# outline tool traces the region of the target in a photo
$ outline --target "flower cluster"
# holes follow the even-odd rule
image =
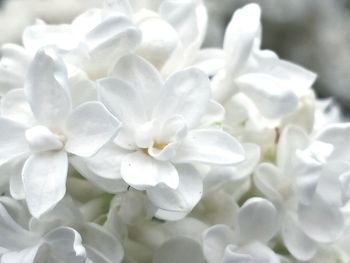
[[[71,24],[49,25],[39,21],[23,31],[23,46],[7,44],[1,48],[0,75],[1,115],[0,124],[0,263],[69,263],[148,263],[227,263],[350,262],[350,255],[347,243],[350,239],[349,217],[350,183],[350,123],[336,123],[320,106],[311,88],[316,77],[314,73],[281,59],[273,51],[261,49],[260,7],[251,3],[235,12],[226,30],[223,49],[202,49],[208,19],[205,6],[201,0],[171,0],[145,1],[109,0],[101,9],[90,9],[73,20]]]

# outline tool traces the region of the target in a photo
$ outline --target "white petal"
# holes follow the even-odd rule
[[[48,261],[52,260],[53,262],[62,263],[66,262],[79,263],[86,263],[86,252],[84,246],[82,245],[82,241],[81,237],[79,233],[73,229],[68,227],[61,227],[53,230],[44,236],[46,242],[50,247],[50,256]]]
[[[279,259],[272,249],[265,245],[257,242],[254,242],[239,248],[237,251],[239,253],[249,255],[254,263],[279,263],[280,261]],[[229,262],[231,261],[227,261],[227,263]]]
[[[124,123],[127,125],[134,125],[136,122],[141,124],[147,121],[147,115],[145,111],[145,106],[143,102],[143,97],[139,90],[139,87],[135,87],[125,82],[115,78],[105,78],[97,82],[99,98],[114,115]]]
[[[204,72],[209,76],[211,76],[215,75],[218,71],[224,67],[224,53],[221,49],[213,48],[204,48],[200,50],[199,50],[198,54],[193,62],[194,66],[194,67],[198,68]]]
[[[19,251],[4,252],[6,253],[1,257],[1,263],[11,263],[15,262],[26,263],[31,263],[42,262],[47,255],[47,251],[46,247],[40,244],[40,245],[29,247]]]
[[[194,68],[190,68],[176,73],[170,76],[166,82],[159,99],[159,103],[155,108],[153,114],[153,118],[161,120],[166,120],[176,115],[181,115],[186,120],[188,127],[194,127],[199,124],[200,119],[204,114],[208,106],[210,93],[209,78],[201,71]]]
[[[73,67],[71,68],[70,68],[68,77],[69,79],[69,83],[71,96],[73,107],[74,108],[85,102],[97,100],[97,93],[96,82],[89,79],[89,77],[85,71],[84,71],[80,68]]]
[[[132,15],[132,8],[128,0],[106,0],[104,4],[105,6],[105,8],[111,9],[111,10],[124,13],[125,15],[130,16]]]
[[[297,150],[296,155],[296,171],[298,175],[297,179],[296,179],[298,195],[301,203],[305,204],[309,204],[313,198],[317,186],[323,169],[323,164],[314,159],[303,152]]]
[[[202,195],[203,191],[202,179],[199,174],[192,166],[186,165],[180,165],[176,167],[178,173],[179,179],[179,183],[177,188],[173,189],[169,187],[164,184],[159,184],[153,187],[147,188],[147,194],[151,202],[158,208],[169,211],[189,213],[193,208],[199,201]]]
[[[140,45],[137,50],[137,53],[152,63],[156,68],[161,69],[164,64],[170,57],[179,44],[178,34],[171,25],[164,20],[155,13],[151,12],[148,10],[143,10],[136,15],[138,26],[142,33],[142,41]]]
[[[129,225],[135,225],[142,222],[146,219],[150,219],[153,215],[153,209],[149,209],[150,205],[149,201],[146,195],[140,191],[134,190],[129,190],[124,193],[121,197],[115,197],[112,202],[115,201],[114,212],[112,212],[117,214],[115,215],[111,215],[113,219],[117,216],[121,218],[123,222]],[[114,228],[116,227],[111,226]]]
[[[35,245],[39,241],[39,237],[27,230],[22,227],[16,222],[14,220],[9,214],[5,208],[1,203],[0,206],[0,232],[1,236],[0,243],[0,247],[2,247],[11,250],[20,250],[30,246]]]
[[[110,13],[104,16],[101,15],[103,18],[91,31],[86,34],[85,39],[85,43],[89,49],[91,57],[95,59],[101,60],[101,62],[114,60],[119,58],[135,49],[141,41],[141,32],[133,24],[131,20],[125,16],[118,13]]]
[[[200,127],[203,127],[218,126],[222,124],[224,120],[225,116],[225,108],[219,103],[213,100],[210,100],[209,103],[208,108],[206,113],[201,120]]]
[[[297,109],[298,102],[298,98],[297,96],[290,86],[290,84],[287,85],[282,81],[270,75],[258,73],[251,73],[241,76],[235,80],[241,91],[254,101],[254,102],[263,115],[268,118],[279,118],[291,113]]]
[[[146,112],[149,113],[154,108],[154,104],[157,99],[159,99],[159,93],[161,90],[163,85],[161,77],[158,71],[149,62],[142,58],[134,55],[127,55],[120,59],[116,65],[111,75],[112,76],[124,81],[134,87],[134,88],[142,99]]]
[[[60,151],[58,152],[49,152],[41,154],[33,155],[25,162],[22,172],[23,181],[27,204],[30,211],[33,216],[38,218],[44,213],[54,207],[63,197],[66,191],[66,182],[68,166],[67,153]]]
[[[182,43],[186,47],[191,47],[190,51],[191,50],[195,50],[199,48],[203,41],[206,30],[208,17],[206,8],[202,2],[194,1],[186,1],[176,2],[167,0],[162,2],[159,8],[159,13],[161,17],[170,23],[175,29],[178,33]]]
[[[348,123],[336,123],[338,124],[333,124],[329,125],[317,133],[319,134],[316,135],[316,139],[323,142],[328,143],[334,146],[333,154],[329,157],[333,160],[350,160],[350,151],[348,146],[347,148],[347,143],[350,139],[350,124]]]
[[[260,50],[256,52],[256,60],[257,68],[256,70],[262,73],[270,75],[281,80],[286,85],[291,85],[294,92],[300,97],[305,96],[311,90],[309,90],[316,79],[316,74],[300,66],[284,60],[279,59],[275,54],[267,55],[268,59],[263,59],[264,53],[265,51],[265,57],[267,52],[272,52],[267,50]]]
[[[20,200],[25,199],[25,195],[22,177],[21,172],[24,162],[24,160],[14,160],[11,164],[9,174],[10,172],[10,183],[9,181],[10,186],[10,190],[11,196],[15,199]]]
[[[260,7],[256,4],[249,4],[238,10],[234,14],[226,30],[224,44],[224,48],[226,55],[226,61],[228,72],[227,71],[228,76],[236,75],[241,68],[245,65],[252,51],[253,46],[255,38],[259,36],[260,28],[260,20],[261,12]]]
[[[244,149],[245,153],[245,157],[246,157],[244,161],[238,164],[237,163],[236,170],[237,170],[233,178],[237,180],[248,177],[248,176],[252,174],[259,162],[261,157],[261,150],[259,146],[255,144],[251,143],[243,143],[242,145]]]
[[[203,250],[206,260],[210,263],[214,263],[221,262],[223,258],[226,246],[234,242],[234,234],[232,230],[228,226],[224,225],[215,225],[206,230],[203,234]]]
[[[284,199],[282,190],[285,188],[289,189],[290,187],[289,183],[284,177],[279,169],[270,163],[260,163],[257,167],[254,173],[254,178],[253,176],[255,186],[270,200],[276,202],[282,203]]]
[[[83,176],[104,190],[111,193],[115,193],[122,192],[126,190],[128,186],[121,177],[120,171],[121,163],[122,158],[127,154],[131,153],[117,146],[112,143],[110,143],[100,149],[96,154],[88,158],[81,158],[77,156],[73,156],[70,158],[70,162],[77,171]]]
[[[300,260],[305,261],[311,259],[315,255],[317,248],[316,243],[309,237],[303,232],[296,220],[292,217],[287,215],[284,220],[282,227],[282,237],[286,247],[293,256]]]
[[[220,130],[199,129],[191,131],[181,143],[178,148],[174,161],[180,163],[184,163],[199,162],[211,164],[223,164],[221,165],[235,164],[243,161],[245,157],[244,149],[236,139],[230,135]]]
[[[29,56],[23,47],[13,44],[5,44],[1,47],[0,74],[0,91],[1,97],[9,91],[13,89],[23,88],[26,73],[29,62]]]
[[[112,116],[102,103],[96,102],[87,102],[74,109],[68,118],[66,124],[65,129],[67,140],[65,148],[68,152],[81,156],[87,157],[92,155],[95,153],[114,136],[120,127],[120,123],[116,118]]]
[[[287,171],[291,169],[291,166],[297,149],[303,150],[309,145],[310,141],[309,137],[304,130],[296,126],[291,125],[284,128],[280,136],[279,141],[277,145],[277,166],[283,171]]]
[[[35,153],[37,152],[41,152],[55,150],[59,150],[63,148],[63,143],[57,135],[52,133],[47,127],[40,125],[38,125],[33,127],[26,130],[25,134],[30,150]]]
[[[101,226],[97,225],[98,224],[88,223],[81,232],[82,237],[84,242],[84,246],[86,247],[88,256],[93,262],[110,263],[120,263],[124,256],[124,250],[120,242],[105,229]]]
[[[12,159],[13,158],[18,157],[24,154],[29,152],[28,145],[25,138],[25,131],[26,127],[21,124],[5,118],[0,118],[0,165]]]
[[[256,240],[260,241],[265,242],[271,239],[276,233],[278,231],[279,225],[278,213],[274,205],[270,201],[260,198],[256,197],[248,199],[239,210],[238,214],[237,225],[240,239],[245,241]]]
[[[242,253],[241,254],[238,250],[237,252],[237,247],[233,245],[228,245],[225,250],[224,255],[221,262],[224,263],[228,263],[232,262],[239,263],[250,263],[255,262],[251,255]]]
[[[24,124],[27,125],[33,125],[35,121],[34,117],[31,110],[30,106],[24,93],[24,89],[16,89],[9,91],[6,95],[2,97],[1,102],[1,112],[2,116]]]
[[[122,160],[121,165],[121,175],[124,180],[130,185],[138,189],[144,189],[151,186],[154,186],[160,183],[163,183],[168,186],[175,189],[179,185],[179,180],[178,173],[173,165],[169,162],[159,161],[151,157],[140,151],[138,151],[133,153],[129,154]]]
[[[196,241],[187,237],[183,237],[179,236],[171,239],[163,243],[161,247],[157,249],[154,255],[153,263],[182,263],[186,262],[197,263],[204,263],[205,261],[201,249],[200,244]]]
[[[53,127],[58,127],[71,111],[71,101],[68,86],[67,74],[65,66],[59,57],[44,50],[39,50],[31,64],[28,71],[28,78],[25,87],[25,92],[33,113],[37,120],[43,124]]]
[[[344,229],[344,217],[340,209],[332,204],[330,204],[323,200],[319,197],[315,197],[310,205],[300,205],[298,209],[298,214],[301,227],[306,234],[313,239],[319,242],[333,242],[340,237]]]
[[[74,34],[70,25],[51,25],[41,24],[39,25],[34,25],[27,27],[24,31],[22,39],[24,45],[26,49],[34,53],[41,48],[48,46],[56,46],[60,49],[66,50],[68,51],[73,49],[77,47],[79,43],[76,35]]]

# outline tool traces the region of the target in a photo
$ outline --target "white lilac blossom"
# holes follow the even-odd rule
[[[51,55],[44,50],[39,50],[29,67],[28,75],[24,89],[14,89],[2,98],[1,137],[1,164],[14,163],[9,169],[17,169],[10,179],[10,191],[14,197],[26,199],[30,211],[36,218],[51,208],[61,200],[65,193],[69,154],[85,157],[92,155],[116,134],[120,123],[107,110],[103,104],[96,102],[87,102],[73,109],[68,86],[66,69],[62,61],[55,55]]]
[[[192,164],[198,163],[224,165],[231,165],[244,161],[244,150],[237,140],[226,133],[218,129],[208,127],[202,122],[206,116],[211,114],[212,106],[219,107],[210,100],[209,80],[206,75],[197,69],[187,69],[173,74],[164,82],[155,68],[140,57],[128,55],[120,60],[115,67],[111,77],[97,81],[99,98],[114,115],[123,122],[123,126],[114,141],[116,146],[103,149],[88,160],[79,160],[74,164],[79,171],[79,166],[92,167],[92,172],[101,177],[110,179],[123,180],[129,185],[138,190],[146,190],[149,197],[154,205],[161,209],[176,212],[189,212],[200,199],[202,192],[202,184],[200,174]],[[106,155],[104,151],[108,151],[113,161],[106,166]]]
[[[1,48],[0,75],[1,115],[0,122],[0,263],[43,263],[47,262],[106,263],[124,262],[131,263],[227,263],[236,262],[259,263],[321,262],[342,263],[350,262],[348,241],[350,236],[350,123],[340,122],[338,111],[333,114],[324,110],[311,88],[316,76],[312,72],[279,58],[273,51],[260,49],[262,31],[259,5],[248,4],[235,12],[227,28],[222,49],[203,49],[202,44],[207,26],[207,10],[202,0],[152,0],[146,1],[108,0],[103,6],[88,10],[66,24],[46,24],[40,20],[23,31],[23,45],[7,44]]]
[[[0,225],[1,239],[0,246],[3,250],[0,254],[0,261],[5,263],[18,262],[25,262],[29,263],[40,262],[71,262],[82,263],[99,262],[104,263],[121,262],[124,252],[119,240],[112,235],[108,233],[106,229],[94,223],[86,222],[83,215],[70,199],[64,199],[55,209],[51,211],[39,220],[31,217],[25,206],[21,203],[4,197],[0,198]]]

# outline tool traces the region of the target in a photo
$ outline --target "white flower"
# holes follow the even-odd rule
[[[119,180],[123,179],[126,183],[139,190],[146,190],[151,201],[159,208],[176,212],[189,212],[202,196],[202,181],[198,172],[191,164],[197,163],[229,165],[241,162],[244,158],[244,152],[242,147],[235,139],[224,132],[217,129],[201,127],[201,120],[210,109],[209,90],[209,80],[200,70],[190,69],[184,70],[174,74],[163,84],[158,72],[147,62],[139,57],[133,56],[126,56],[119,61],[114,70],[113,77],[104,79],[98,81],[100,99],[114,115],[123,122],[123,127],[114,141],[117,146],[104,148],[87,162],[74,163],[75,167],[82,172],[88,170],[98,176],[105,178]],[[100,155],[106,156],[105,151],[110,151],[109,157],[101,159]],[[113,162],[107,159],[113,157]]]
[[[203,61],[207,61],[207,57],[202,58],[200,49],[206,32],[208,18],[206,8],[202,0],[196,0],[174,1],[170,0],[158,1],[111,0],[106,2],[108,7],[116,11],[122,12],[131,18],[142,32],[142,40],[136,52],[148,60],[165,76],[167,76],[187,66],[194,64],[199,64]],[[211,54],[210,58],[214,57]]]
[[[68,88],[66,70],[64,65],[58,57],[49,54],[41,49],[37,54],[30,66],[28,77],[24,91],[14,90],[4,97],[2,106],[7,107],[0,119],[1,125],[0,139],[1,143],[0,163],[22,160],[18,165],[20,165],[25,161],[21,172],[15,173],[11,179],[11,189],[21,191],[21,184],[23,179],[24,194],[30,211],[34,216],[38,217],[51,208],[64,196],[68,165],[68,153],[84,157],[92,155],[116,134],[120,123],[112,116],[100,102],[87,102],[72,110],[71,100]],[[17,192],[13,195],[24,197],[22,193]],[[30,108],[26,104],[27,99]],[[13,112],[18,113],[13,116]]]
[[[272,51],[266,50],[260,50],[261,35],[260,14],[260,7],[255,4],[249,4],[241,9],[237,10],[227,28],[224,41],[224,53],[225,67],[215,75],[213,82],[213,95],[215,99],[224,104],[229,101],[232,96],[238,92],[242,92],[252,100],[263,116],[270,118],[279,118],[295,111],[298,104],[298,97],[310,88],[315,79],[316,75],[298,66],[279,59]]]
[[[342,140],[346,139],[349,127],[346,123],[329,127],[321,131],[314,138],[310,138],[298,127],[287,127],[282,134],[277,149],[276,166],[268,163],[261,163],[255,172],[254,179],[256,186],[272,201],[276,204],[283,219],[281,231],[284,243],[287,248],[293,256],[300,260],[309,260],[313,258],[321,244],[334,242],[340,237],[344,230],[344,215],[341,208],[349,201],[349,165],[346,161],[349,157]]]
[[[54,262],[61,263],[65,262],[84,263],[99,262],[104,263],[121,262],[124,252],[120,242],[102,227],[96,224],[85,222],[82,215],[77,207],[68,199],[63,200],[56,208],[39,220],[31,218],[26,208],[19,203],[7,198],[0,199],[0,233],[1,235],[0,246],[3,250],[0,254],[0,261],[6,263],[11,263],[16,262],[21,263]]]
[[[271,202],[261,198],[251,198],[239,209],[237,216],[237,223],[235,232],[226,225],[215,225],[206,230],[203,234],[203,252],[208,263],[225,263],[234,262],[271,263],[278,263],[279,259],[275,253],[267,246],[263,243],[271,239],[278,230],[278,214],[276,209]]]
[[[95,79],[106,76],[118,58],[132,51],[136,48],[140,41],[141,37],[140,32],[127,17],[119,13],[110,10],[98,9],[90,9],[73,20],[72,24],[52,25],[40,24],[27,27],[23,34],[23,43],[26,50],[31,54],[35,54],[37,50],[43,47],[53,47],[58,49],[57,52],[61,53],[66,61],[68,63],[87,73],[90,79]]]

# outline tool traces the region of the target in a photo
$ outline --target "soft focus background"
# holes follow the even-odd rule
[[[255,2],[261,5],[263,12],[263,47],[274,50],[283,58],[300,64],[318,73],[318,78],[315,87],[320,97],[333,97],[343,106],[344,112],[349,112],[350,108],[350,0],[257,0],[253,1],[245,0],[205,0],[209,10],[209,21],[208,32],[205,42],[205,46],[221,46],[225,27],[236,9],[250,2]],[[91,7],[100,6],[103,0],[0,0],[0,44],[8,42],[20,43],[21,32],[25,26],[34,23],[36,19],[41,19],[48,23],[62,23],[69,22],[78,14]]]

